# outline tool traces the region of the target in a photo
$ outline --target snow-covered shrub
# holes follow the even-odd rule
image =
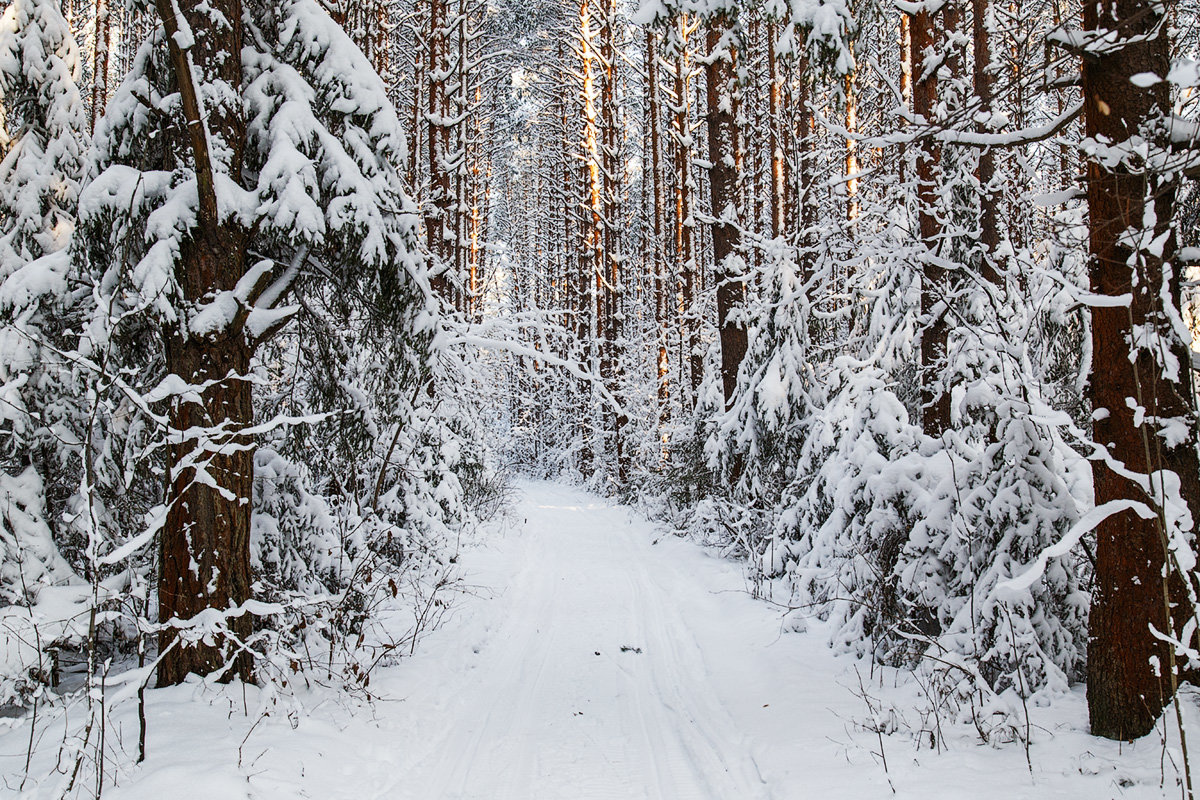
[[[37,257],[64,249],[73,230],[86,138],[84,107],[78,85],[81,70],[78,48],[58,3],[48,0],[13,0],[0,16],[0,281]]]
[[[79,52],[59,4],[42,0],[14,0],[0,15],[0,431],[0,613],[0,703],[27,702],[32,694],[51,682],[48,647],[77,644],[81,635],[79,623],[79,541],[64,517],[70,511],[80,472],[80,420],[84,403],[82,387],[69,355],[77,341],[81,298],[69,278],[71,264],[67,250],[74,227],[87,135],[81,93]]]
[[[888,664],[921,670],[927,685],[969,716],[979,711],[982,696],[1003,707],[1002,696],[1062,689],[1080,677],[1085,651],[1086,596],[1074,556],[1050,569],[1024,593],[1006,594],[999,588],[1066,532],[1090,499],[1087,471],[1070,444],[1072,375],[1051,344],[1024,335],[1060,318],[1051,279],[1019,282],[1003,264],[1004,286],[990,286],[969,266],[970,249],[962,247],[959,288],[946,296],[952,318],[948,357],[938,377],[953,399],[953,429],[937,439],[922,431],[918,342],[927,321],[920,316],[921,256],[900,186],[884,190],[879,203],[864,203],[853,246],[834,233],[811,252],[763,243],[763,281],[750,301],[750,346],[732,407],[711,430],[708,466],[730,490],[704,500],[691,518],[690,530],[719,526],[728,539],[751,542],[751,579],[756,591],[792,608],[792,626],[804,628],[804,616],[822,617],[834,646]],[[1056,408],[1040,394],[1048,384],[1067,399]],[[808,281],[801,281],[797,252],[809,257]],[[1047,271],[1042,262],[1020,265],[1026,275]],[[755,508],[766,513],[765,523],[752,521]]]

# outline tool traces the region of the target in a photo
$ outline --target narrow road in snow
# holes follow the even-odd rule
[[[144,765],[115,776],[106,800],[304,800],[997,800],[1140,800],[1162,796],[1167,754],[1155,736],[1133,745],[1087,737],[1083,692],[1077,689],[1044,708],[1031,703],[1032,773],[1020,745],[982,746],[968,722],[926,715],[918,682],[832,653],[817,620],[810,634],[781,633],[779,609],[747,596],[741,565],[661,531],[631,510],[582,491],[549,483],[521,483],[515,508],[461,553],[467,592],[455,596],[445,624],[422,640],[414,657],[372,673],[375,702],[362,703],[318,689],[297,695],[297,705],[251,686],[228,692],[192,684],[156,690],[148,696],[149,757]],[[118,742],[133,748],[138,724],[132,703],[108,724]],[[0,739],[0,772],[19,773],[27,741]],[[923,731],[934,723],[946,725],[946,745],[933,752]],[[901,721],[894,736],[879,737],[862,725]],[[856,668],[874,700],[867,709]]]
[[[803,665],[785,663],[779,675],[780,659],[762,659],[762,652],[778,639],[778,625],[765,607],[742,594],[736,566],[708,556],[702,549],[661,534],[631,511],[575,489],[549,484],[527,484],[513,517],[515,528],[474,556],[468,576],[493,598],[478,602],[434,636],[428,648],[409,663],[411,727],[417,732],[399,779],[379,796],[422,800],[626,800],[750,800],[822,794],[774,789],[757,760],[776,740],[771,730],[800,722],[788,710],[772,710],[780,680],[806,681]],[[804,712],[829,716],[816,730],[836,732],[840,723],[823,705],[831,691],[851,697],[830,678],[827,666]],[[818,760],[836,757],[838,746],[827,740],[814,743]],[[885,787],[882,772],[873,771],[863,788]],[[809,759],[792,757],[798,767]]]
[[[698,592],[694,581],[656,552],[644,526],[631,525],[628,512],[567,490],[543,488],[519,507],[523,529],[518,571],[502,599],[503,619],[472,656],[471,669],[443,691],[459,698],[464,713],[441,737],[417,796],[445,798],[653,798],[665,800],[769,797],[745,738],[717,700],[701,650],[680,609]]]

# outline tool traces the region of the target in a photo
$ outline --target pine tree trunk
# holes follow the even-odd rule
[[[1091,290],[1099,295],[1132,299],[1092,309],[1092,378],[1088,386],[1095,411],[1094,437],[1124,469],[1143,475],[1169,469],[1178,476],[1193,519],[1200,519],[1200,473],[1197,463],[1189,346],[1172,331],[1170,320],[1179,311],[1180,271],[1163,269],[1173,258],[1176,185],[1169,177],[1147,173],[1138,166],[1093,158],[1087,164]],[[1167,599],[1182,603],[1177,614],[1190,617],[1178,573],[1170,571],[1161,520],[1145,520],[1129,511],[1109,517],[1097,527],[1095,582],[1089,628],[1087,697],[1093,734],[1127,741],[1147,734],[1174,691],[1170,649],[1152,636],[1150,628],[1168,631]],[[1092,0],[1084,4],[1084,31],[1115,30],[1124,42],[1083,61],[1086,136],[1121,147],[1148,121],[1170,112],[1169,88],[1165,81],[1144,89],[1130,81],[1137,73],[1168,74],[1168,42],[1162,4],[1141,0]],[[1092,460],[1096,504],[1133,498],[1158,508],[1143,489],[1104,462]],[[1156,418],[1185,421],[1190,435],[1174,442],[1158,434]],[[1133,252],[1126,234],[1145,230],[1160,246]],[[1184,366],[1166,372],[1163,362]]]
[[[942,253],[942,227],[936,211],[941,148],[932,136],[925,136],[921,141],[916,166],[919,233],[926,253],[922,267],[921,313],[925,321],[920,341],[922,418],[924,432],[931,437],[939,437],[951,425],[951,395],[940,386],[946,353],[948,332],[943,305],[946,301],[946,271],[936,263]],[[926,60],[943,42],[935,17],[925,8],[910,18],[911,47],[910,47],[913,107],[914,116],[923,124],[932,124],[938,99],[937,69],[926,69]]]
[[[625,291],[621,247],[620,214],[620,175],[622,171],[617,96],[617,65],[619,57],[616,42],[616,0],[607,0],[601,4],[602,25],[599,53],[601,69],[600,116],[603,249],[606,274],[603,282],[605,317],[602,371],[607,388],[618,401],[623,401],[622,348],[623,327],[622,300]],[[618,484],[623,485],[628,481],[631,464],[625,440],[625,428],[629,418],[623,413],[609,407],[604,416],[616,461]]]
[[[162,537],[159,593],[160,621],[188,620],[207,609],[226,610],[251,598],[250,533],[254,453],[254,441],[235,433],[253,422],[251,383],[243,379],[219,380],[228,373],[247,376],[251,354],[240,328],[217,340],[172,336],[167,345],[167,370],[192,384],[220,381],[201,392],[201,402],[182,400],[172,403],[169,416],[173,432],[169,455],[172,480],[169,491],[170,507]],[[159,664],[158,685],[181,683],[188,673],[207,675],[231,663],[227,676],[250,680],[253,665],[245,652],[232,657],[221,640],[212,643],[173,648]],[[220,230],[185,249],[183,268],[214,277],[240,269],[244,251],[237,235]],[[230,629],[242,642],[251,634],[252,616],[244,614],[227,620]],[[225,435],[210,435],[204,447],[180,433],[225,425]],[[176,638],[170,627],[160,635],[160,653]],[[198,480],[194,464],[199,464],[213,483]]]
[[[185,325],[165,333],[167,370],[195,388],[195,397],[178,397],[170,407],[168,514],[161,537],[159,597],[160,621],[188,620],[209,609],[225,611],[251,598],[249,541],[254,443],[238,433],[253,422],[251,385],[246,379],[252,352],[239,318],[220,332],[206,336],[188,332]],[[184,244],[175,271],[187,305],[200,304],[214,292],[232,290],[245,272],[246,234],[235,222],[219,217],[209,143],[218,142],[223,148],[230,180],[240,181],[245,136],[244,122],[230,105],[214,105],[205,112],[195,92],[199,76],[235,87],[241,86],[242,10],[240,0],[158,0],[157,9],[164,23],[184,115],[189,124],[175,131],[174,153],[190,153],[198,190],[197,224],[191,239]],[[177,634],[170,626],[160,634],[159,684],[179,683],[189,672],[207,674],[230,667],[223,677],[251,678],[251,659],[217,636],[212,642],[169,649]],[[181,9],[196,39],[189,51],[180,50],[176,9]],[[251,632],[252,618],[244,614],[228,619],[229,630],[241,640]],[[213,11],[233,24],[216,28],[208,22]]]
[[[813,276],[816,268],[812,230],[816,223],[817,214],[813,160],[816,150],[816,136],[813,113],[809,106],[811,96],[810,87],[809,60],[806,56],[798,59],[794,106],[796,111],[796,127],[793,138],[796,177],[795,196],[788,206],[798,209],[797,232],[796,240],[800,248],[800,255],[802,275],[806,285]],[[809,297],[810,304],[814,298]]]
[[[747,333],[744,323],[737,320],[733,313],[744,300],[744,289],[737,263],[741,242],[738,202],[736,97],[732,46],[725,36],[727,23],[719,17],[710,21],[707,33],[708,61],[707,66],[707,124],[710,168],[709,179],[713,216],[718,220],[712,226],[712,235],[721,357],[721,376],[726,405],[730,403],[736,389],[738,370],[747,350]]]
[[[445,234],[449,221],[449,207],[453,199],[450,176],[444,167],[449,144],[446,120],[448,116],[447,75],[448,45],[445,28],[446,3],[450,0],[430,0],[428,12],[426,73],[427,83],[426,106],[426,152],[429,178],[429,196],[425,215],[426,243],[429,252],[447,268],[451,267]],[[443,300],[453,301],[454,276],[444,271],[433,279],[434,289]]]
[[[851,224],[859,217],[859,204],[858,195],[859,181],[858,142],[855,137],[858,132],[858,108],[857,73],[852,71],[844,77],[845,107],[845,123],[847,134],[845,145],[844,165],[846,178],[846,220]],[[853,227],[849,231],[853,237]]]
[[[656,46],[657,36],[652,30],[646,30],[646,59],[647,135],[650,152],[650,161],[652,241],[648,249],[653,279],[657,353],[656,358],[656,377],[657,425],[661,431],[667,420],[669,395],[668,331],[669,327],[670,300],[667,284],[667,273],[664,255],[664,198],[661,159],[660,93],[658,82],[658,55]],[[660,460],[665,460],[665,449]]]
[[[787,224],[789,211],[787,200],[788,166],[785,154],[784,119],[782,106],[784,81],[779,68],[776,46],[777,31],[776,24],[767,24],[767,57],[769,88],[769,139],[771,179],[771,223],[770,230],[772,238],[781,236]]]
[[[90,101],[90,130],[94,131],[98,119],[103,116],[108,97],[109,54],[111,47],[111,27],[110,10],[108,0],[94,0],[93,10],[94,16],[94,42],[92,64],[92,83]]]
[[[1000,277],[996,267],[996,250],[999,244],[999,232],[996,196],[991,185],[995,177],[995,157],[992,147],[982,149],[978,159],[977,176],[980,186],[980,230],[979,243],[982,249],[980,267],[980,275],[993,285],[999,285]],[[974,60],[974,88],[982,114],[990,114],[992,110],[994,78],[988,68],[991,60],[990,33],[988,26],[989,0],[972,0]]]
[[[679,287],[680,384],[681,400],[685,408],[692,408],[703,374],[695,304],[698,292],[698,283],[692,189],[691,89],[690,78],[691,62],[688,56],[688,40],[692,27],[686,14],[680,14],[675,44],[673,130],[675,187],[676,191],[675,245]]]

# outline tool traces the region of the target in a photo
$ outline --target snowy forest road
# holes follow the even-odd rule
[[[770,798],[832,796],[813,778],[804,792],[791,780],[792,793],[773,785],[757,762],[782,740],[772,732],[804,722],[815,741],[788,759],[797,772],[829,773],[816,767],[834,757],[848,768],[843,748],[825,735],[844,735],[841,722],[826,708],[831,694],[852,695],[827,680],[804,681],[813,672],[788,659],[762,657],[780,637],[775,615],[743,594],[737,567],[707,555],[701,548],[662,534],[629,510],[574,489],[551,484],[526,484],[512,518],[516,528],[467,560],[473,565],[471,578],[496,593],[432,636],[425,651],[399,669],[411,672],[407,704],[421,735],[398,779],[377,796],[437,800],[766,800]],[[882,770],[842,769],[836,785],[848,791],[853,783],[867,798],[887,789]],[[791,699],[804,706],[803,721],[787,703],[779,704],[780,668],[790,673]]]
[[[454,597],[442,625],[422,639],[414,656],[373,672],[371,703],[315,687],[288,700],[252,686],[204,688],[195,682],[148,693],[148,760],[117,773],[105,800],[304,800],[884,800],[1130,800],[1162,797],[1162,745],[1155,737],[1125,745],[1088,736],[1081,688],[1044,707],[1031,703],[1031,770],[1020,745],[982,746],[970,725],[943,716],[944,742],[932,752],[922,726],[920,687],[899,673],[833,654],[816,619],[809,634],[781,633],[779,608],[748,596],[742,564],[663,531],[633,510],[575,488],[525,481],[508,515],[486,527],[460,555],[465,591]],[[135,705],[125,704],[109,723],[119,742],[136,744]],[[22,762],[26,740],[0,738],[0,772]],[[894,725],[894,735],[876,736],[872,725]],[[869,710],[859,680],[873,699]]]
[[[453,686],[441,687],[463,710],[439,736],[431,758],[404,782],[419,787],[413,797],[525,799],[532,798],[649,798],[675,800],[770,797],[745,737],[720,702],[690,617],[713,601],[670,558],[659,556],[645,528],[632,523],[628,512],[564,488],[542,486],[527,495],[517,511],[523,528],[516,571],[496,606],[504,619],[469,656],[470,664]],[[724,655],[746,658],[734,648]]]
[[[471,595],[457,599],[452,618],[423,641],[415,656],[379,674],[382,695],[401,700],[380,707],[376,744],[362,755],[371,766],[353,783],[374,788],[345,796],[373,800],[869,800],[897,797],[913,800],[1135,798],[1160,796],[1157,740],[1124,746],[1087,736],[1082,690],[1060,698],[1052,708],[1030,710],[1036,736],[1031,773],[1021,746],[982,747],[967,725],[946,729],[947,741],[936,753],[902,731],[930,720],[906,719],[893,736],[878,737],[869,726],[897,721],[889,710],[920,707],[919,686],[895,682],[893,672],[833,654],[817,620],[810,635],[783,633],[778,608],[748,596],[743,565],[663,531],[631,509],[573,487],[526,481],[506,519],[464,550],[462,564]],[[873,700],[868,710],[857,669]]]

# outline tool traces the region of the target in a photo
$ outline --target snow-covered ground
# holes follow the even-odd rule
[[[858,725],[870,715],[859,693],[859,669],[867,681],[868,667],[829,653],[819,632],[781,634],[778,612],[745,594],[741,569],[695,545],[663,534],[633,511],[579,490],[549,483],[524,483],[516,507],[461,559],[469,588],[444,626],[424,640],[414,657],[376,673],[371,686],[383,699],[368,705],[303,694],[304,711],[260,713],[257,688],[180,686],[150,693],[148,759],[141,767],[119,766],[136,747],[136,721],[132,707],[115,712],[107,735],[113,755],[104,795],[115,800],[333,798],[408,800],[835,800],[896,797],[907,798],[1131,798],[1179,796],[1169,752],[1155,736],[1126,746],[1089,737],[1080,692],[1030,710],[1033,728],[1032,775],[1020,745],[995,748],[978,744],[966,730],[948,733],[949,751],[917,750],[907,735],[884,736],[885,772],[878,738]],[[23,770],[29,728],[21,724],[0,737],[0,769],[13,791]],[[879,684],[878,671],[869,691],[901,705],[912,688]],[[56,758],[53,730],[38,741],[35,762]],[[54,782],[24,787],[32,795],[50,795]]]

